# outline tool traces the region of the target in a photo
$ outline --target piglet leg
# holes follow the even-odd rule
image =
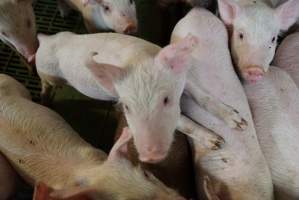
[[[192,97],[198,105],[218,118],[222,120],[230,127],[235,129],[244,130],[247,126],[247,122],[240,116],[239,112],[230,106],[225,104],[219,100],[213,97],[212,95],[205,91],[203,89],[192,83],[188,82],[185,88],[186,94]]]
[[[196,123],[185,116],[181,115],[176,129],[195,140],[201,144],[205,147],[209,149],[215,150],[219,149],[224,142],[223,138],[219,136],[215,133],[208,129]]]

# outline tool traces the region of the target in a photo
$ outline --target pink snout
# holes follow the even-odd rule
[[[148,147],[147,147],[142,151],[139,152],[139,160],[146,163],[157,163],[165,159],[167,155],[168,152],[163,150],[160,148],[156,146],[150,146]]]
[[[255,83],[263,78],[264,74],[264,73],[263,69],[257,66],[251,66],[253,67],[244,68],[246,69],[242,70],[242,75],[245,80],[251,82],[251,83]]]
[[[137,25],[134,23],[128,23],[128,24],[123,31],[123,33],[128,34],[133,34],[137,32]]]

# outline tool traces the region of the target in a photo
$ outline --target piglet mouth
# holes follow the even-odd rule
[[[134,23],[129,23],[122,32],[125,34],[132,34],[130,35],[137,33],[138,29],[137,25]]]
[[[141,154],[139,155],[139,159],[141,162],[155,164],[160,162],[164,160],[167,156],[167,152],[160,152],[156,151],[158,152],[150,152],[145,154]]]
[[[249,67],[243,70],[242,71],[242,77],[247,81],[251,83],[255,83],[261,80],[262,80],[263,76],[264,76],[265,72],[262,68],[258,67]]]

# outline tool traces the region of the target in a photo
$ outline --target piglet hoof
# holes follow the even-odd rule
[[[224,139],[220,136],[216,135],[211,135],[211,136],[205,143],[205,145],[208,149],[215,150],[221,149],[222,145],[225,143]]]
[[[246,128],[248,125],[246,120],[242,118],[241,122],[237,124],[237,125],[236,129],[241,131],[246,129]]]
[[[241,117],[238,111],[227,105],[230,109],[230,111],[229,111],[227,116],[225,117],[225,121],[229,126],[230,128],[242,131],[243,130],[245,130],[247,126],[248,125],[246,120]]]

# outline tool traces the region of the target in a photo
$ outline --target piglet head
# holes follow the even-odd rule
[[[29,63],[33,62],[38,46],[38,42],[36,34],[35,18],[32,6],[32,0],[12,0],[10,1],[5,1],[0,3],[0,39],[4,42],[10,46],[15,48],[18,52],[26,58]]]
[[[231,49],[234,62],[243,79],[250,82],[255,82],[261,79],[268,70],[271,62],[272,62],[277,44],[277,39],[281,30],[285,31],[294,23],[299,16],[299,0],[289,0],[277,8],[272,8],[260,1],[252,0],[253,1],[248,1],[246,5],[240,5],[233,0],[218,0],[219,10],[222,19],[226,25],[230,27],[231,33]]]
[[[141,161],[153,163],[163,160],[167,155],[173,140],[174,134],[180,114],[180,98],[184,88],[187,71],[192,58],[191,54],[195,45],[199,41],[194,37],[189,35],[178,43],[170,45],[161,50],[155,58],[147,58],[141,64],[145,66],[133,66],[125,70],[116,66],[96,64],[93,61],[87,64],[102,86],[112,93],[119,96],[120,103],[122,104],[128,124],[133,135],[134,141]]]
[[[139,154],[139,159],[144,162],[154,163],[163,160],[167,155],[174,138],[174,134],[180,114],[180,100],[185,84],[186,73],[192,57],[191,55],[194,45],[198,42],[194,36],[189,36],[178,43],[170,45],[161,50],[153,60],[148,60],[146,64],[148,66],[137,67],[128,74],[128,77],[115,86],[120,98],[128,124],[132,132],[137,150]]]
[[[115,32],[127,34],[131,34],[136,33],[138,28],[136,12],[136,6],[134,0],[82,0],[84,5],[86,5],[90,4],[93,6],[95,14],[95,24],[98,24],[97,18],[97,16],[100,21],[100,17],[102,19],[107,29],[114,30]]]

